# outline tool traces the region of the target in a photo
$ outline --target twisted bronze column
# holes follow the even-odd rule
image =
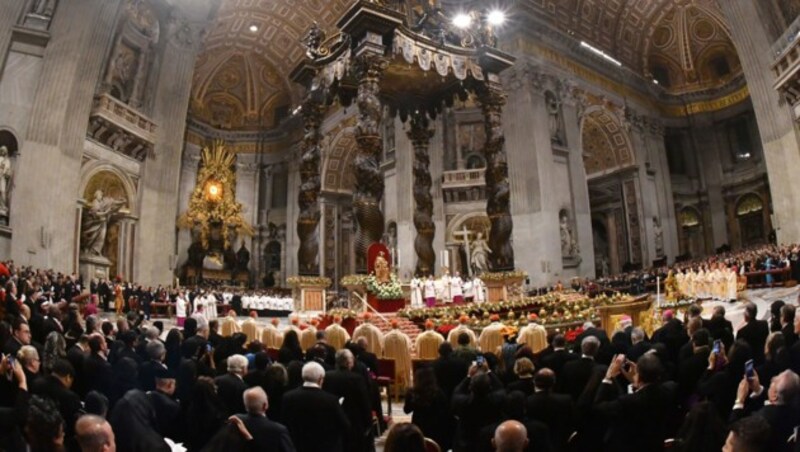
[[[380,168],[383,143],[381,134],[382,106],[379,96],[380,90],[379,81],[388,63],[383,56],[372,54],[365,54],[358,57],[354,65],[359,84],[357,96],[358,116],[355,135],[357,146],[357,153],[354,160],[354,167],[356,179],[356,185],[353,197],[353,211],[357,226],[355,239],[356,255],[356,269],[358,273],[367,273],[367,252],[370,245],[381,240],[384,232],[384,217],[380,205],[384,192],[384,178]]]
[[[302,106],[302,111],[305,132],[302,144],[302,153],[300,167],[301,184],[298,197],[299,213],[297,221],[297,231],[300,243],[298,249],[298,264],[299,274],[305,276],[319,276],[320,272],[319,263],[319,249],[318,228],[320,220],[320,211],[319,198],[321,187],[321,179],[320,170],[321,152],[320,145],[322,138],[320,128],[323,118],[324,108],[320,99],[321,93],[317,90],[309,92]]]
[[[433,201],[431,193],[432,181],[429,168],[430,160],[428,152],[430,140],[435,131],[429,128],[429,121],[424,112],[416,112],[412,116],[407,134],[414,148],[413,174],[414,178],[413,194],[416,205],[413,219],[417,234],[414,245],[418,260],[415,273],[419,276],[432,275],[435,269],[435,253],[433,247],[433,242],[435,234],[435,224],[433,220]]]
[[[483,112],[486,134],[486,142],[484,150],[487,166],[485,175],[487,196],[487,214],[491,223],[491,228],[488,245],[492,252],[489,256],[489,262],[490,270],[494,272],[509,271],[514,270],[514,251],[510,241],[513,228],[513,224],[510,208],[510,186],[509,182],[507,157],[504,147],[505,139],[502,127],[502,109],[506,102],[506,96],[499,84],[487,81],[485,85],[478,90],[478,99]]]

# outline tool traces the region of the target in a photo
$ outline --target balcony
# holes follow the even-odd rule
[[[771,50],[775,60],[772,66],[772,70],[776,81],[773,86],[792,107],[794,112],[795,119],[800,119],[800,17],[798,17],[788,28],[784,33],[773,45]]]
[[[127,105],[107,94],[99,94],[95,99],[90,118],[87,133],[88,138],[106,146],[115,151],[143,162],[147,157],[153,155],[156,136],[156,124],[149,118]]]
[[[475,169],[448,171],[444,172],[442,178],[442,188],[445,202],[449,203],[485,201],[486,197],[485,186],[485,168]]]

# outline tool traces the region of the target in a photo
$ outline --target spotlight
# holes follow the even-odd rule
[[[499,10],[493,10],[488,14],[487,19],[489,24],[496,26],[501,25],[506,21],[506,16],[504,12]]]
[[[250,32],[255,33],[259,30],[259,27],[255,24],[251,24],[249,28]]]
[[[463,29],[467,28],[471,25],[472,21],[472,17],[469,15],[464,13],[460,13],[454,17],[452,21],[453,25],[459,28]]]

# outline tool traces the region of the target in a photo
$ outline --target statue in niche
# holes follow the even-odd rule
[[[471,263],[475,276],[489,271],[488,258],[488,254],[491,254],[492,252],[483,236],[483,232],[477,232],[475,240],[471,243]]]
[[[653,217],[654,229],[655,245],[656,257],[659,258],[664,256],[664,243],[663,230],[657,217]]]
[[[91,203],[84,212],[81,231],[81,250],[82,254],[92,256],[103,256],[102,251],[105,244],[108,225],[112,217],[120,211],[126,204],[126,200],[121,198],[113,198],[109,196],[104,196],[103,190],[97,190]]]
[[[30,13],[42,16],[52,17],[57,1],[58,0],[34,0],[31,8]]]
[[[240,249],[236,252],[236,267],[237,271],[242,272],[247,272],[250,260],[250,251],[246,248],[244,240],[242,240]]]
[[[562,211],[560,218],[560,232],[562,256],[569,257],[574,256],[577,252],[577,247],[569,221],[569,217],[566,211]]]
[[[8,148],[5,146],[0,146],[0,216],[7,216],[9,208],[9,190],[11,179],[13,175],[12,164],[9,154]]]
[[[553,91],[545,91],[545,98],[546,106],[548,113],[548,121],[550,136],[552,142],[560,145],[564,145],[563,131],[561,113],[561,103]]]

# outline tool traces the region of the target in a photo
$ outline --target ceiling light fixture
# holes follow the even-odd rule
[[[251,24],[249,28],[250,32],[256,33],[259,29],[259,27],[255,24]]]
[[[459,13],[454,17],[452,21],[453,25],[461,29],[469,28],[472,23],[472,18],[469,14],[463,13]]]
[[[504,12],[499,10],[493,10],[488,14],[487,19],[489,24],[495,26],[501,25],[506,21],[506,16]]]

